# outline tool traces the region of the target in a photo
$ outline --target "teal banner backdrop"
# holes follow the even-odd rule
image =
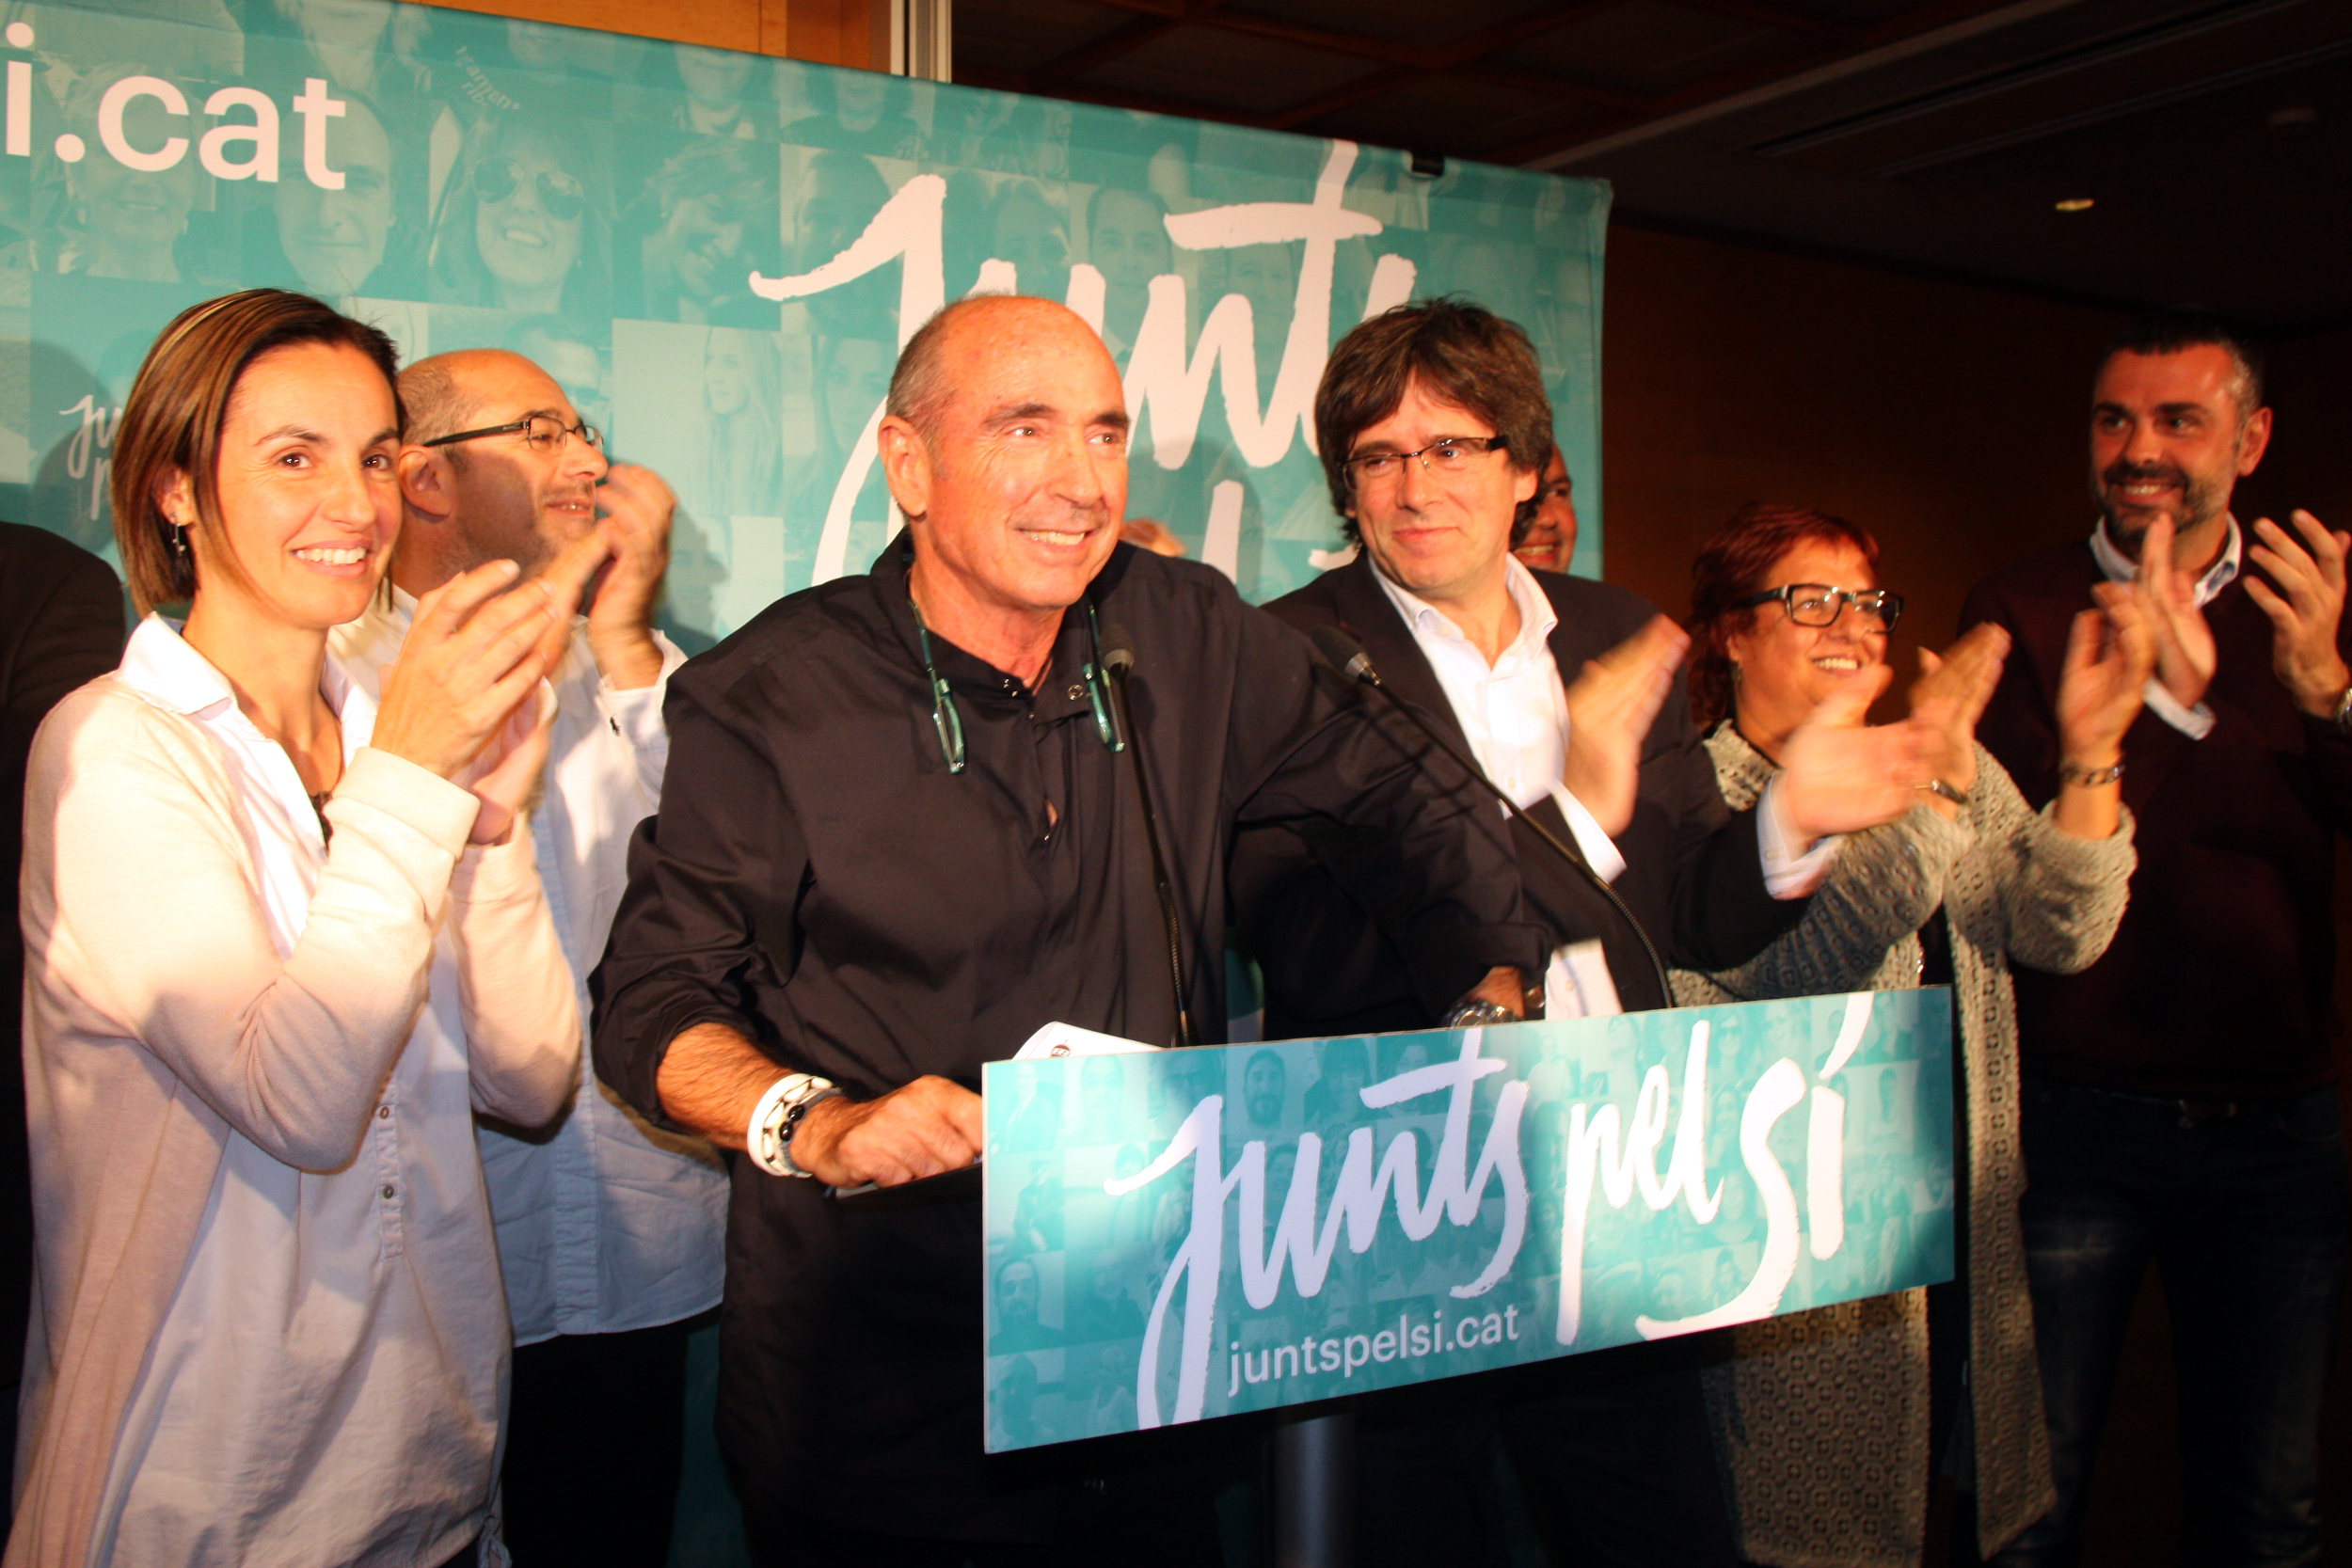
[[[1121,365],[1137,427],[1130,502],[1262,600],[1308,581],[1343,546],[1311,444],[1311,401],[1331,341],[1366,314],[1418,294],[1465,293],[1525,325],[1543,356],[1582,519],[1577,569],[1599,571],[1598,338],[1605,185],[1456,162],[1425,178],[1405,153],[373,0],[118,0],[108,5],[7,4],[0,177],[0,514],[50,527],[114,559],[106,482],[112,426],[137,364],[161,325],[184,304],[240,286],[273,283],[315,292],[388,328],[408,356],[465,346],[509,345],[541,361],[621,455],[660,469],[680,495],[667,625],[690,649],[708,645],[783,593],[866,567],[895,528],[871,436],[898,345],[933,308],[978,288],[1062,297],[1098,325]]]
[[[988,1448],[998,1451],[1289,1405],[1746,1322],[1951,1278],[1954,1259],[1950,992],[1937,988],[1442,1032],[993,1063],[985,1068]]]

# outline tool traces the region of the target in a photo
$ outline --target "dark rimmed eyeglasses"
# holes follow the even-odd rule
[[[419,443],[425,447],[439,447],[469,440],[511,434],[521,434],[532,448],[546,452],[559,447],[575,436],[592,450],[601,449],[602,433],[585,422],[567,426],[558,418],[548,415],[532,415],[511,422],[442,436]]]
[[[1849,604],[1866,619],[1876,624],[1866,629],[1890,634],[1905,606],[1901,594],[1884,590],[1852,591],[1831,585],[1798,583],[1767,590],[1737,602],[1731,609],[1743,610],[1776,601],[1783,603],[1791,621],[1803,626],[1824,627],[1834,626]]]
[[[586,190],[577,179],[560,170],[538,169],[532,177],[538,203],[548,215],[562,222],[580,218],[586,203]],[[479,199],[496,204],[511,199],[525,179],[513,161],[505,158],[490,158],[475,166],[472,178]]]
[[[1487,452],[1507,450],[1507,437],[1499,435],[1488,436],[1443,436],[1423,448],[1402,452],[1378,452],[1347,458],[1342,464],[1356,487],[1393,483],[1403,475],[1406,463],[1417,458],[1427,472],[1448,478],[1470,473]]]

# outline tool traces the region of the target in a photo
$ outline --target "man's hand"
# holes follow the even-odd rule
[[[2298,509],[2290,515],[2303,540],[2299,542],[2267,517],[2253,524],[2260,542],[2249,548],[2249,558],[2275,580],[2278,588],[2249,576],[2246,592],[2274,623],[2274,672],[2305,713],[2328,718],[2352,681],[2352,673],[2338,650],[2338,632],[2346,594],[2345,556],[2352,535],[2328,531],[2312,513]]]
[[[1139,517],[1128,517],[1120,524],[1120,537],[1122,542],[1163,556],[1180,558],[1184,555],[1184,546],[1166,526],[1153,519]]]
[[[966,1166],[978,1158],[983,1143],[982,1102],[979,1095],[938,1076],[924,1076],[870,1101],[828,1099],[808,1108],[789,1145],[792,1162],[825,1184],[839,1187],[873,1183],[886,1188]]]
[[[1527,1018],[1529,1009],[1529,998],[1525,974],[1515,966],[1499,966],[1490,970],[1485,977],[1461,998],[1457,1006],[1482,1002],[1493,1004],[1518,1019]]]
[[[2173,559],[2174,524],[2168,515],[2150,523],[2143,539],[2136,585],[2156,652],[2156,676],[2167,691],[2185,707],[2193,708],[2201,701],[2215,673],[2217,659],[2215,641],[2197,599],[2195,584]]]
[[[651,628],[666,566],[675,497],[653,470],[631,464],[613,464],[596,492],[601,515],[595,531],[611,563],[588,606],[588,640],[601,673],[615,688],[627,689],[652,686],[660,676],[661,656]]]
[[[1624,832],[1633,818],[1643,746],[1654,720],[1671,691],[1674,675],[1688,646],[1690,637],[1665,616],[1660,614],[1626,641],[1587,663],[1565,693],[1570,722],[1562,784],[1613,838]]]
[[[2004,629],[1987,622],[1973,628],[1940,656],[1922,648],[1918,656],[1922,673],[1908,691],[1912,716],[1928,727],[1926,760],[1931,776],[1964,793],[1973,787],[1978,770],[1973,730],[1998,682],[2010,640]],[[1948,816],[1957,814],[1957,804],[1935,796],[1932,802]]]
[[[1777,780],[1777,799],[1788,827],[1804,847],[1833,834],[1860,831],[1903,815],[1917,799],[1916,792],[1931,774],[1927,760],[1937,725],[1917,716],[1897,724],[1869,727],[1861,722],[1869,706],[1892,678],[1892,667],[1881,664],[1845,691],[1822,701],[1784,747],[1783,769]]]

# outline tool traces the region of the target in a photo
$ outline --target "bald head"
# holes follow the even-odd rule
[[[885,411],[911,423],[929,442],[935,439],[942,413],[975,366],[971,349],[1007,333],[1032,333],[1081,339],[1107,362],[1109,356],[1092,328],[1065,306],[1041,298],[1014,295],[980,295],[947,304],[922,325],[902,350],[889,388]]]
[[[409,418],[406,440],[421,444],[465,428],[482,406],[481,386],[489,376],[522,369],[537,372],[539,367],[523,356],[501,349],[476,348],[447,352],[412,362],[399,376],[399,392]]]

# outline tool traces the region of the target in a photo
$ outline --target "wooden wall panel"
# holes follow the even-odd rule
[[[434,3],[482,13],[556,23],[709,46],[725,47],[885,71],[890,66],[887,0],[694,0],[689,5],[650,6],[644,0],[430,0]]]

